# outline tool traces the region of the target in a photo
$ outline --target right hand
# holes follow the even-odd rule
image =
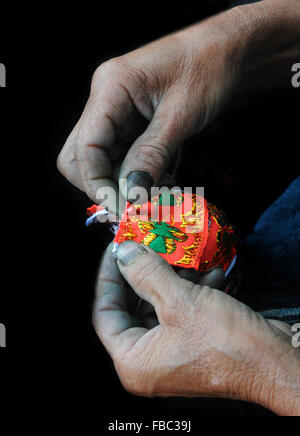
[[[230,11],[222,14],[161,39],[122,56],[110,60],[100,65],[93,77],[90,96],[80,119],[67,140],[58,158],[58,167],[68,180],[85,192],[93,201],[97,202],[97,189],[104,186],[110,186],[117,190],[118,179],[122,195],[126,198],[127,194],[124,181],[128,179],[128,187],[143,186],[148,190],[153,184],[157,185],[169,167],[179,145],[187,138],[198,132],[212,120],[231,96],[236,82],[237,71],[234,59],[234,50],[230,35]],[[110,211],[115,212],[113,204]]]
[[[98,276],[93,315],[93,321],[97,334],[111,356],[120,379],[125,388],[132,393],[144,396],[194,396],[231,398],[255,402],[269,408],[278,414],[299,416],[300,410],[300,354],[291,344],[291,328],[280,321],[267,320],[250,308],[221,291],[210,287],[214,279],[201,286],[179,277],[168,263],[150,248],[132,241],[126,241],[117,247],[117,263],[113,258],[110,244],[103,258]],[[134,303],[134,295],[141,298],[154,307],[158,318],[156,323],[151,312],[139,314]]]

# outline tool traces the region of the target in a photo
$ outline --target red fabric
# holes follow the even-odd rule
[[[91,206],[92,207],[87,208],[87,214],[88,216],[92,216],[94,214],[99,210],[101,209],[101,206],[99,206],[95,204]]]
[[[208,239],[201,261],[201,272],[205,272],[217,266],[222,266],[224,272],[227,270],[237,253],[238,239],[232,227],[226,220],[223,215],[215,206],[208,204],[209,215],[210,219],[210,225]]]
[[[190,194],[180,194],[173,206],[160,205],[157,197],[142,205],[135,205],[127,204],[127,209],[124,214],[114,241],[119,244],[127,240],[131,240],[154,247],[156,252],[158,245],[169,251],[165,253],[158,251],[160,255],[172,265],[184,268],[193,268],[201,272],[205,272],[218,266],[222,267],[225,272],[233,260],[237,252],[237,239],[231,225],[227,223],[223,215],[215,206],[208,204],[204,198]],[[160,230],[161,225],[155,223],[153,216],[154,209],[159,222],[162,218],[163,212],[168,213],[161,222],[172,227],[165,227],[170,238],[162,237],[164,229]],[[199,206],[198,217],[195,213],[196,202]],[[181,218],[178,222],[174,220],[174,216]],[[159,236],[160,246],[155,240]],[[183,210],[184,203],[187,209]]]

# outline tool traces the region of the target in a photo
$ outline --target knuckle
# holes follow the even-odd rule
[[[164,321],[169,324],[176,324],[177,320],[178,309],[181,303],[181,298],[180,293],[176,292],[176,288],[174,288],[174,280],[171,279],[170,271],[160,262],[153,259],[147,265],[143,265],[143,268],[133,272],[132,277],[132,281],[137,289],[149,296],[155,306],[155,310]]]
[[[168,295],[168,299],[161,309],[160,314],[166,323],[171,326],[180,326],[180,327],[184,324],[188,325],[191,317],[194,311],[198,312],[200,307],[196,307],[195,301],[196,297],[193,297],[194,292],[198,296],[199,290],[193,283],[188,284],[185,280],[178,277],[177,282],[177,288],[181,292],[174,292],[174,284],[169,287],[170,291]]]
[[[72,175],[72,167],[73,169],[75,162],[76,164],[76,159],[74,153],[70,153],[66,148],[66,146],[65,145],[59,154],[56,161],[56,165],[59,172],[64,176],[69,179]]]
[[[66,158],[64,154],[63,149],[59,154],[57,158],[56,165],[58,170],[62,175],[66,176],[68,172],[68,169],[69,163]]]
[[[111,78],[122,70],[122,65],[119,59],[120,58],[112,58],[107,61],[103,62],[100,66],[98,66],[93,75],[92,80],[91,88],[94,90],[98,88],[99,84],[103,82],[103,80],[106,80]]]
[[[58,170],[61,174],[64,174],[64,164],[62,156],[62,155],[61,151],[57,158],[56,162],[56,166]]]
[[[191,290],[189,294],[190,296],[190,300],[194,308],[200,309],[204,311],[209,311],[214,302],[214,296],[215,298],[214,290],[208,286],[206,285],[203,286],[196,284],[194,285],[193,285]]]
[[[178,326],[180,312],[182,309],[182,305],[179,310],[179,308],[177,304],[173,300],[173,304],[169,302],[162,307],[159,311],[159,315],[166,325],[176,327],[174,326]],[[182,317],[180,315],[180,320]]]

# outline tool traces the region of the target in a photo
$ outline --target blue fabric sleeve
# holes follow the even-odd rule
[[[252,233],[245,238],[244,243],[247,254],[249,268],[247,280],[248,294],[245,298],[255,309],[263,311],[286,309],[297,317],[298,309],[300,318],[300,198],[300,177],[297,177],[282,195],[265,211],[256,224]]]

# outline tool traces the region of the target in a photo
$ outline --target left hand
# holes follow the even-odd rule
[[[98,335],[111,356],[123,386],[130,392],[145,396],[201,396],[235,398],[258,403],[280,414],[300,414],[299,392],[300,388],[300,352],[291,346],[290,331],[287,325],[266,319],[245,305],[222,292],[207,286],[202,286],[180,278],[164,259],[149,248],[128,240],[118,247],[117,262],[113,259],[110,246],[106,252],[99,272],[94,309],[94,325]],[[137,295],[154,306],[159,324],[150,329],[153,318],[144,317],[144,324],[139,326],[130,313],[130,303],[126,293],[126,281]]]

